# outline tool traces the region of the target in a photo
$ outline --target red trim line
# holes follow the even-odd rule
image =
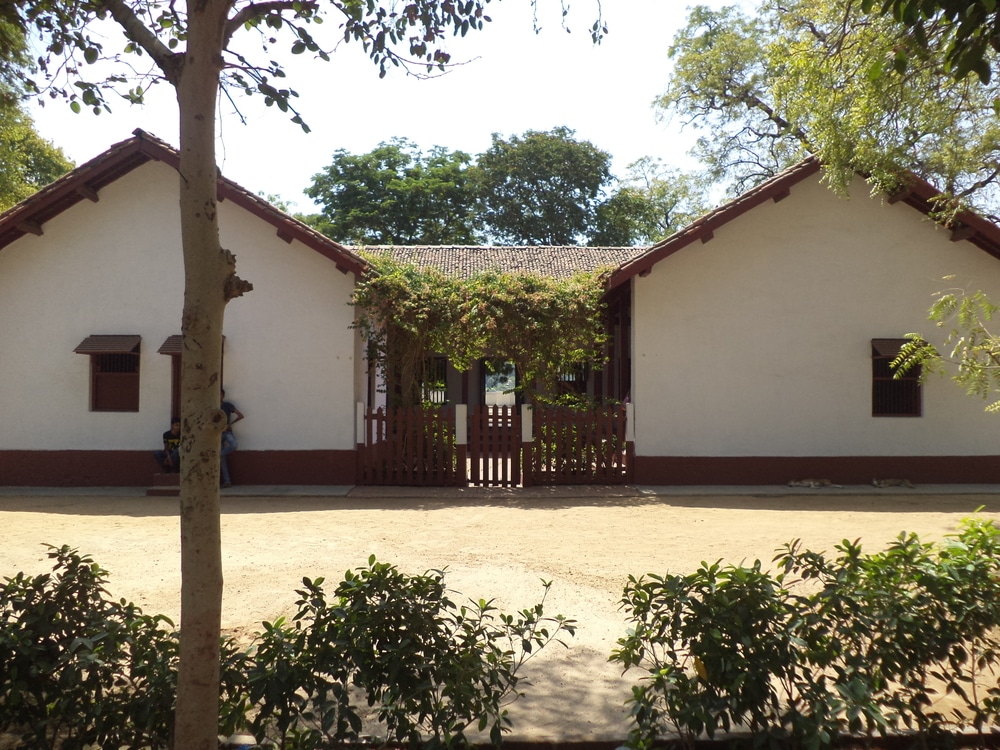
[[[845,485],[871,484],[873,479],[897,478],[906,479],[916,484],[1000,484],[1000,456],[908,456],[718,457],[636,456],[634,460],[634,483],[649,485],[785,485],[788,481],[808,478],[827,479],[835,483]]]
[[[40,234],[45,223],[82,200],[97,200],[100,189],[149,161],[160,161],[178,170],[180,161],[178,152],[167,143],[137,128],[132,138],[113,145],[103,153],[63,176],[25,200],[0,215],[0,250],[28,233]],[[345,273],[351,272],[359,276],[366,271],[367,265],[361,257],[297,220],[283,213],[263,199],[220,175],[218,183],[219,200],[231,199],[236,204],[275,227],[280,237],[295,239],[336,263],[337,268]]]

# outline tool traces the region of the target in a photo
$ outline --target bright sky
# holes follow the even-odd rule
[[[541,33],[535,35],[528,0],[493,1],[488,8],[493,22],[465,39],[448,41],[453,61],[468,61],[440,78],[422,81],[394,68],[383,80],[358,43],[342,44],[329,63],[281,53],[280,60],[290,64],[286,84],[300,93],[297,105],[313,131],[306,135],[275,108],[265,108],[259,98],[238,97],[247,125],[243,125],[223,98],[217,158],[224,174],[248,189],[290,201],[294,210],[312,212],[313,207],[302,191],[338,148],[360,154],[395,136],[404,136],[425,150],[437,145],[475,155],[488,148],[493,131],[505,136],[564,125],[612,155],[615,175],[622,176],[631,162],[643,156],[660,157],[667,165],[684,166],[693,135],[675,123],[659,123],[651,104],[667,85],[669,43],[686,18],[687,5],[673,0],[612,0],[603,2],[603,15],[610,33],[600,45],[594,47],[588,30],[596,14],[596,0],[575,0],[567,18],[572,34],[560,28],[559,0],[539,0]],[[112,115],[73,114],[61,103],[32,110],[40,133],[57,144],[79,165],[140,127],[171,143],[177,145],[176,104],[170,88],[161,83],[143,108],[112,102]],[[320,37],[333,30],[330,24],[317,31]]]

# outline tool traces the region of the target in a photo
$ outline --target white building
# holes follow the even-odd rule
[[[951,286],[983,291],[1000,301],[1000,232],[995,225],[965,212],[950,230],[927,218],[932,187],[915,179],[910,190],[892,198],[870,195],[870,187],[857,178],[845,200],[820,183],[818,163],[808,159],[699,220],[621,267],[610,284],[632,286],[632,399],[635,405],[635,480],[640,483],[705,484],[783,483],[796,478],[821,477],[842,483],[869,483],[873,478],[902,477],[921,482],[1000,482],[1000,416],[984,414],[984,401],[970,397],[948,379],[933,377],[923,385],[884,381],[876,370],[895,353],[894,343],[912,331],[940,344],[945,332],[926,319],[934,293]]]
[[[178,201],[177,152],[139,130],[134,137],[115,146],[0,216],[0,485],[147,485],[157,467],[151,456],[176,409],[183,284]],[[247,417],[234,429],[240,448],[229,460],[238,483],[354,483],[356,383],[362,382],[349,299],[363,262],[350,251],[305,227],[233,183],[219,179],[221,244],[235,253],[240,275],[253,283],[254,291],[228,304],[225,323],[224,377],[227,396]]]
[[[808,159],[648,249],[613,249],[620,265],[608,284],[616,336],[612,360],[602,373],[591,373],[590,393],[632,402],[633,481],[640,484],[772,484],[816,476],[844,484],[898,476],[917,482],[1000,482],[1000,420],[946,379],[903,383],[885,378],[885,364],[906,332],[918,332],[935,342],[944,334],[925,319],[933,294],[949,283],[1000,298],[1000,227],[967,213],[948,229],[927,219],[932,188],[919,180],[898,197],[873,196],[859,179],[845,200],[821,185],[817,163]],[[177,152],[140,131],[0,216],[0,485],[147,485],[157,468],[151,456],[177,407],[183,277],[179,234]],[[357,254],[313,231],[235,184],[219,178],[221,243],[236,254],[239,272],[255,289],[228,304],[225,323],[224,382],[228,397],[247,417],[235,429],[240,448],[229,460],[237,484],[353,484],[356,476],[358,404],[374,400],[348,300],[366,264]],[[422,249],[406,260],[460,268],[476,248]],[[582,258],[580,248],[537,249],[497,254],[516,265],[531,255],[552,253],[551,272],[563,272],[568,258]],[[447,375],[450,403],[486,398],[477,381]]]

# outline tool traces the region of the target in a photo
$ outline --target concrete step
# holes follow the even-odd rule
[[[152,478],[152,486],[179,487],[180,479],[180,473],[155,473]]]
[[[158,473],[153,475],[152,480],[152,485],[146,491],[146,496],[179,496],[180,473]]]

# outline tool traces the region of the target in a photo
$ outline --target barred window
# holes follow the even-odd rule
[[[913,367],[898,377],[891,363],[898,355],[902,346],[907,343],[907,339],[872,339],[872,417],[918,417],[922,415],[922,390],[920,382],[920,367]]]
[[[90,411],[139,412],[139,350],[141,338],[136,335],[94,335],[86,338],[74,351],[90,356]]]

